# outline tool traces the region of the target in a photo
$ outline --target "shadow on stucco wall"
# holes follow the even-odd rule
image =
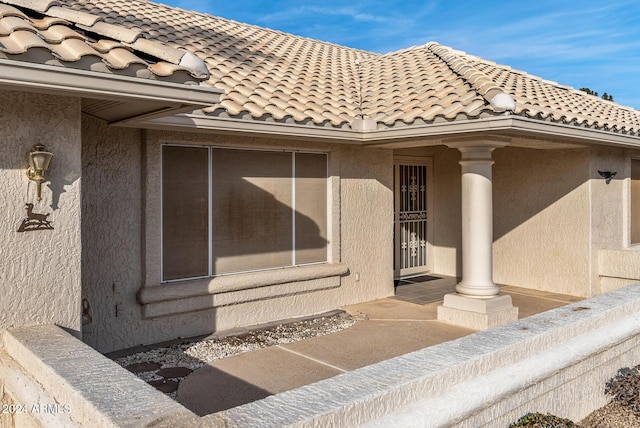
[[[623,150],[588,148],[547,150],[513,147],[507,147],[494,150],[492,174],[493,187],[494,279],[503,283],[544,289],[556,287],[557,292],[587,293],[579,289],[577,283],[589,284],[590,219],[594,217],[594,198],[601,198],[604,193],[609,203],[607,222],[622,224],[622,195],[619,183],[628,175],[621,167],[630,153]],[[396,150],[397,155],[429,156],[433,158],[434,201],[430,226],[434,228],[435,263],[436,273],[453,275],[461,273],[461,219],[460,215],[461,183],[460,155],[458,151],[441,146]],[[612,169],[620,171],[609,186],[603,189],[604,179],[597,174],[597,169]],[[608,231],[609,241],[621,242],[621,231]],[[556,285],[575,281],[574,288]],[[578,279],[567,280],[568,275]],[[455,270],[451,264],[455,257]]]
[[[143,318],[135,296],[143,285],[145,274],[145,234],[159,231],[145,231],[145,218],[155,212],[145,213],[145,195],[160,189],[159,183],[146,183],[148,173],[144,169],[144,146],[160,147],[161,142],[273,149],[294,149],[329,153],[329,173],[332,192],[341,203],[327,208],[334,235],[341,237],[339,260],[348,261],[350,270],[361,273],[361,280],[356,282],[353,278],[343,278],[342,291],[349,299],[362,301],[367,296],[378,298],[393,291],[391,234],[392,226],[388,221],[392,208],[390,151],[367,151],[342,145],[193,133],[144,131],[137,129],[108,127],[104,122],[85,115],[83,119],[83,142],[82,159],[83,181],[82,204],[82,296],[91,304],[92,324],[85,327],[84,341],[104,353],[139,345],[155,343],[180,336],[187,337],[209,333],[238,320],[235,316],[221,320],[230,314],[229,307],[205,310],[150,320]],[[330,291],[294,296],[289,300],[280,297],[277,306],[249,304],[259,322],[268,322],[259,317],[283,318],[306,315],[289,313],[300,301],[311,302],[315,311],[333,309],[341,304],[334,289]],[[302,242],[305,248],[315,248],[329,240],[314,219],[298,212],[295,219],[310,233]],[[263,190],[246,180],[244,188],[254,200],[265,197],[273,202]],[[276,211],[286,208],[287,216],[291,219],[291,209],[283,204]]]
[[[494,214],[494,240],[498,240],[526,222],[569,195],[589,180],[589,149],[553,150],[542,150],[508,147],[494,151],[493,182]],[[576,213],[582,208],[589,209],[575,205]],[[579,202],[589,202],[581,198]],[[553,228],[554,224],[550,223],[548,227]]]

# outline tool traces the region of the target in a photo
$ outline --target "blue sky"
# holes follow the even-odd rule
[[[640,109],[640,4],[637,0],[625,1],[562,0],[477,2],[467,1],[414,1],[392,2],[386,0],[314,1],[186,0],[155,0],[166,4],[348,46],[380,53],[385,53],[433,41],[554,81],[577,88],[587,87],[601,94],[605,92],[612,94],[618,103]]]

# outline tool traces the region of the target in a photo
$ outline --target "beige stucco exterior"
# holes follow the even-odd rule
[[[591,296],[637,282],[640,278],[640,267],[635,260],[640,252],[638,246],[629,246],[629,192],[630,158],[637,156],[637,151],[603,146],[585,146],[584,148],[549,150],[509,147],[498,149],[493,152],[494,279],[496,283],[580,296]],[[433,273],[460,277],[461,272],[460,195],[460,153],[456,150],[439,146],[413,149],[395,150],[396,155],[429,156],[433,158],[434,177],[433,182],[434,202],[430,216],[433,233]],[[597,170],[616,171],[617,175],[608,185]]]
[[[173,133],[112,128],[97,120],[84,116],[83,121],[83,159],[84,181],[83,204],[83,295],[92,307],[92,323],[84,326],[84,341],[104,352],[181,337],[185,337],[331,310],[342,305],[384,297],[393,293],[392,246],[392,152],[388,150],[366,150],[348,145],[272,139],[247,138],[197,133]],[[282,275],[281,270],[261,272],[255,286],[233,287],[237,283],[255,278],[257,274],[240,274],[222,278],[227,282],[211,281],[211,292],[191,297],[164,299],[143,308],[139,302],[142,289],[159,288],[167,295],[169,288],[179,290],[182,283],[161,284],[159,269],[160,258],[159,151],[161,143],[195,144],[262,149],[287,149],[325,152],[329,154],[329,265],[345,265],[347,272],[330,280],[321,278],[284,282],[269,279]]]
[[[3,204],[8,220],[1,225],[8,242],[2,248],[3,287],[11,298],[1,300],[0,330],[19,325],[55,323],[82,334],[84,341],[103,352],[316,313],[393,294],[393,168],[394,156],[429,158],[432,166],[432,205],[429,209],[431,273],[461,277],[461,182],[460,151],[442,145],[409,149],[378,149],[340,142],[235,136],[209,132],[182,132],[119,128],[81,113],[80,99],[4,91],[11,107],[2,113],[8,119],[2,145],[2,168]],[[163,143],[321,152],[329,154],[328,202],[329,234],[329,261],[328,265],[234,275],[190,284],[161,284],[159,273],[159,150]],[[495,283],[589,297],[640,281],[639,246],[629,246],[629,216],[630,158],[640,156],[640,150],[586,145],[553,150],[507,146],[493,151],[493,274]],[[49,184],[43,188],[43,199],[33,211],[50,214],[54,230],[15,232],[25,215],[24,203],[35,200],[34,187],[26,177],[27,151],[39,141],[55,154]],[[81,327],[82,300],[88,302],[90,322]],[[610,170],[618,173],[608,185],[597,170]]]
[[[80,211],[81,173],[80,155],[81,151],[80,99],[1,90],[0,95],[4,101],[0,107],[2,130],[0,137],[0,201],[3,220],[0,224],[0,233],[3,237],[0,247],[0,281],[2,293],[0,300],[0,332],[13,326],[55,323],[79,335],[80,325],[81,278],[80,273],[81,250]],[[28,165],[27,154],[35,144],[44,144],[54,155],[49,175],[50,183],[43,185],[42,201],[36,202],[34,183],[29,181],[25,173]],[[33,213],[47,214],[54,229],[16,232],[27,215],[25,208],[26,203],[34,203]]]
[[[503,284],[520,284],[525,287],[581,296],[590,295],[589,255],[590,221],[589,210],[589,151],[585,149],[561,150],[545,150],[507,148],[495,151],[494,180],[495,209],[494,225],[494,266],[496,282]]]
[[[378,417],[380,427],[422,420],[476,424],[511,420],[529,410],[554,409],[571,392],[593,391],[574,414],[578,419],[603,403],[596,389],[619,368],[635,363],[640,335],[640,246],[638,242],[638,167],[631,160],[640,160],[640,111],[433,43],[379,55],[141,1],[112,1],[1,2],[0,24],[11,43],[0,44],[0,209],[0,291],[0,403],[70,406],[73,414],[0,415],[0,426],[34,425],[94,426],[197,421],[196,417],[100,353],[135,352],[134,347],[265,326],[394,295],[394,286],[409,282],[421,288],[453,284],[452,278],[431,282],[408,275],[455,276],[458,285],[438,305],[436,321],[483,332],[376,364],[264,401],[279,419],[285,409],[307,413],[298,421],[343,420],[354,426]],[[27,174],[28,153],[38,143],[55,155],[40,198]],[[524,302],[521,311],[512,303],[549,292],[557,302],[582,301],[534,316]],[[264,415],[254,407],[237,420],[265,422]],[[235,409],[200,420],[234,421]],[[369,381],[396,371],[378,391]],[[297,403],[309,391],[308,406],[287,405],[287,394]],[[157,34],[183,27],[169,43]],[[183,181],[184,172],[201,171],[196,179]],[[233,268],[217,268],[223,259],[233,259]],[[174,146],[212,147],[194,150]]]

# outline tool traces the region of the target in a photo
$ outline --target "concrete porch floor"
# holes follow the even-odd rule
[[[340,332],[292,343],[264,348],[213,362],[192,373],[179,384],[178,395],[180,402],[196,414],[206,415],[258,400],[277,393],[289,390],[420,349],[456,339],[475,332],[468,329],[449,325],[436,321],[437,306],[442,304],[444,295],[454,291],[456,278],[431,279],[426,281],[402,281],[397,288],[395,296],[342,308],[358,320],[355,325]],[[503,285],[500,291],[510,295],[522,318],[581,300],[582,298]]]

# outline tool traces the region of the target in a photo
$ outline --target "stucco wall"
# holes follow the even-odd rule
[[[393,295],[393,180],[392,176],[393,160],[391,151],[375,150],[363,150],[359,147],[345,146],[341,147],[336,145],[331,149],[340,151],[340,177],[341,209],[340,214],[341,260],[348,265],[351,275],[343,280],[343,286],[348,292],[345,299],[349,304]]]
[[[557,150],[539,150],[508,147],[494,151],[494,279],[497,283],[581,296],[591,296],[590,232],[589,149]]]
[[[1,212],[0,233],[3,242],[0,248],[0,333],[8,327],[39,324],[57,324],[79,334],[80,326],[80,259],[81,253],[80,230],[80,139],[80,99],[6,91],[0,91],[3,101],[0,105],[2,128],[0,135],[0,203]],[[50,182],[42,186],[42,201],[36,202],[35,184],[29,181],[25,173],[28,165],[27,153],[38,142],[54,153],[49,176]],[[25,203],[34,203],[33,213],[47,214],[54,229],[23,232],[16,232],[26,216]]]
[[[434,196],[433,219],[431,226],[434,231],[434,272],[439,274],[457,277],[461,276],[462,267],[461,244],[462,239],[461,228],[462,219],[461,214],[461,180],[460,151],[444,147],[437,147],[432,149],[434,182],[433,187]]]
[[[93,322],[85,327],[84,341],[104,352],[173,338],[196,335],[285,318],[317,313],[343,305],[387,296],[392,293],[392,164],[394,155],[427,156],[433,158],[433,205],[429,210],[430,226],[433,230],[432,257],[433,273],[454,276],[461,274],[460,152],[441,146],[391,151],[364,149],[357,146],[191,133],[149,131],[111,128],[97,120],[85,117],[83,121],[83,295],[91,306]],[[232,304],[256,293],[240,290],[212,300],[213,309],[145,320],[135,294],[143,287],[159,286],[159,146],[164,142],[269,149],[300,149],[329,152],[330,198],[330,261],[346,263],[350,272],[340,279],[340,288],[317,290],[317,281],[310,282],[308,292],[304,292],[304,283],[280,289],[293,290],[273,299],[250,298],[251,302]],[[507,147],[493,153],[494,217],[494,279],[497,283],[589,297],[604,291],[598,272],[598,250],[624,247],[628,205],[625,201],[629,151],[615,148],[591,148],[564,150],[542,150]],[[619,176],[608,186],[597,174],[598,169],[618,170]]]
[[[83,140],[82,163],[83,169],[82,224],[83,255],[82,260],[83,287],[82,296],[90,305],[91,323],[83,325],[83,340],[91,345],[110,340],[120,342],[124,340],[125,331],[140,327],[132,323],[139,318],[139,311],[135,304],[135,293],[140,281],[141,267],[140,220],[141,216],[140,193],[140,181],[141,131],[127,128],[108,128],[102,121],[83,115]]]
[[[392,230],[391,151],[367,150],[343,145],[233,137],[227,136],[110,128],[98,120],[83,117],[83,167],[84,171],[83,214],[83,294],[91,306],[93,322],[84,327],[83,340],[103,353],[142,344],[149,344],[178,337],[186,337],[292,317],[308,315],[330,310],[342,305],[388,296],[393,293],[392,268]],[[239,304],[217,306],[212,309],[152,319],[144,319],[135,295],[142,286],[151,287],[158,286],[158,247],[147,242],[157,242],[159,231],[159,181],[149,178],[158,172],[157,153],[162,142],[255,148],[302,149],[329,152],[329,175],[334,196],[330,209],[331,235],[337,236],[339,241],[330,243],[331,261],[345,263],[350,272],[340,279],[340,287],[326,290],[288,294],[272,299],[261,299]]]
[[[493,181],[494,248],[494,279],[496,283],[584,296],[592,295],[590,214],[589,173],[590,149],[560,150],[544,150],[507,147],[494,150]],[[433,158],[433,181],[434,203],[430,210],[430,226],[433,230],[433,273],[454,276],[461,276],[461,183],[460,154],[458,150],[438,146],[415,149],[395,150],[395,155],[429,156]]]
[[[640,246],[630,246],[630,182],[631,168],[630,159],[640,157],[640,151],[608,147],[592,147],[589,170],[591,177],[591,212],[593,229],[591,239],[591,262],[594,267],[592,271],[592,288],[594,294],[602,293],[636,283],[640,280]],[[608,184],[598,171],[608,171],[617,173]]]

